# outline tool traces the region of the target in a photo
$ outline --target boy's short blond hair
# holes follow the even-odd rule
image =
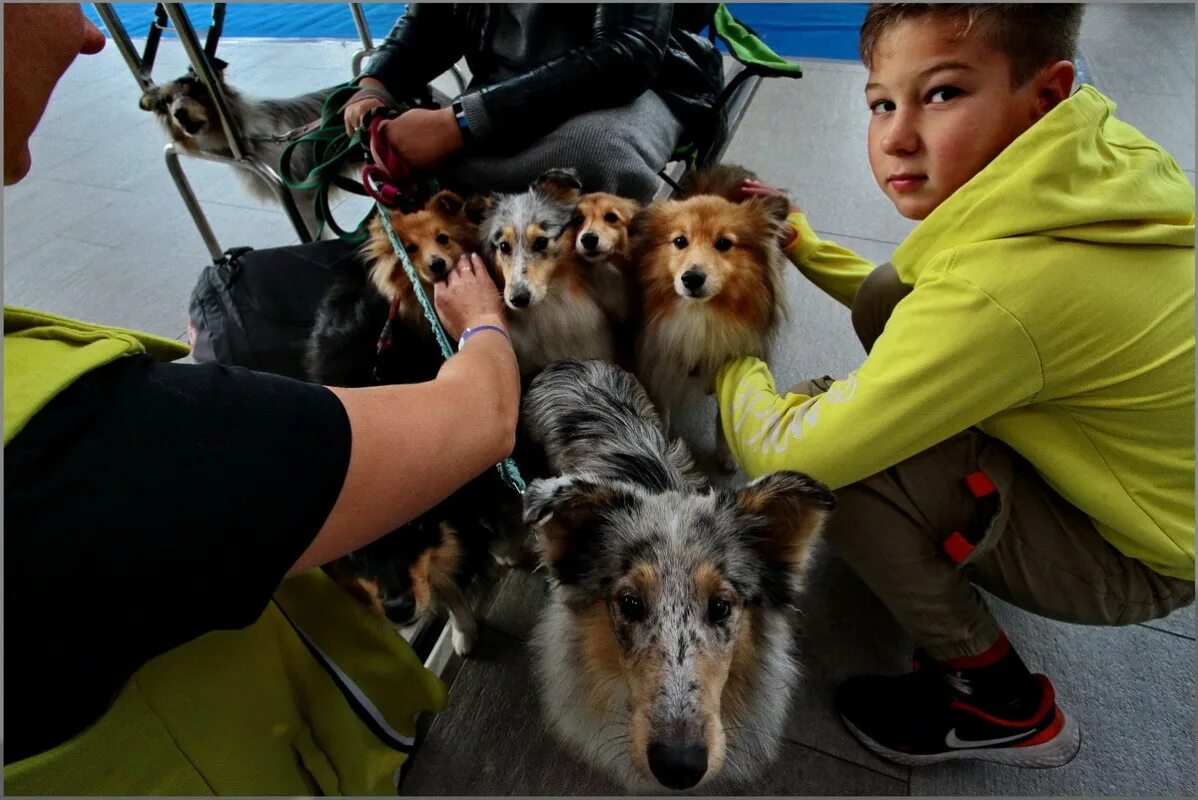
[[[1044,67],[1055,62],[1074,58],[1084,7],[1080,4],[1026,3],[939,4],[933,3],[875,3],[870,6],[860,31],[860,57],[866,67],[870,67],[874,49],[882,35],[902,21],[926,17],[960,20],[961,26],[959,36],[963,37],[975,30],[986,39],[990,46],[1008,56],[1011,63],[1011,82],[1013,87],[1022,86]]]

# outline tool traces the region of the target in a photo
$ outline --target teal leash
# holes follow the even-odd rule
[[[376,199],[376,206],[382,225],[390,240],[412,285],[425,317],[433,332],[441,351],[443,358],[448,359],[453,355],[453,349],[448,337],[402,244],[392,226],[389,210]],[[513,459],[509,457],[495,465],[502,479],[519,494],[524,495],[526,484]]]

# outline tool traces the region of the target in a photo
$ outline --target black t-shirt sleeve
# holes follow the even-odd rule
[[[87,374],[51,401],[5,448],[5,763],[68,739],[100,715],[129,675],[149,659],[214,629],[245,627],[261,614],[279,582],[319,531],[343,487],[352,440],[348,418],[339,400],[324,387],[238,368],[161,364],[142,356],[125,358]]]

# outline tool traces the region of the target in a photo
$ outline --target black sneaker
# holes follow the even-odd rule
[[[850,732],[877,755],[903,765],[918,766],[954,759],[973,758],[1022,767],[1044,768],[1060,766],[1072,760],[1081,746],[1078,726],[1057,707],[1052,683],[1042,674],[1030,675],[1030,703],[1026,698],[1014,703],[980,702],[961,672],[946,670],[934,661],[917,653],[914,672],[898,676],[857,676],[839,685],[833,703]]]

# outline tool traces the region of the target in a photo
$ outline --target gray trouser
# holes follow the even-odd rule
[[[628,105],[589,112],[570,119],[520,152],[509,155],[476,155],[465,158],[452,172],[451,180],[475,191],[522,192],[541,173],[550,168],[572,167],[578,169],[585,192],[607,192],[649,203],[660,184],[658,173],[667,163],[682,133],[682,125],[656,93],[648,90]]]
[[[1031,464],[1002,442],[972,428],[879,473],[837,491],[838,505],[825,534],[840,555],[884,602],[907,632],[936,659],[978,655],[996,641],[1001,630],[974,584],[1022,608],[1047,617],[1080,624],[1121,625],[1158,618],[1194,601],[1194,583],[1164,576],[1113,548],[1095,529],[1089,517],[1051,490]],[[852,311],[853,324],[867,352],[872,348],[897,302],[910,291],[887,263],[877,268],[860,287]],[[999,492],[997,509],[985,505],[970,492],[964,476],[983,471]],[[950,557],[944,542],[953,532],[982,531],[981,538],[960,564]],[[831,383],[827,379],[803,383],[791,390],[810,394],[822,392]]]

